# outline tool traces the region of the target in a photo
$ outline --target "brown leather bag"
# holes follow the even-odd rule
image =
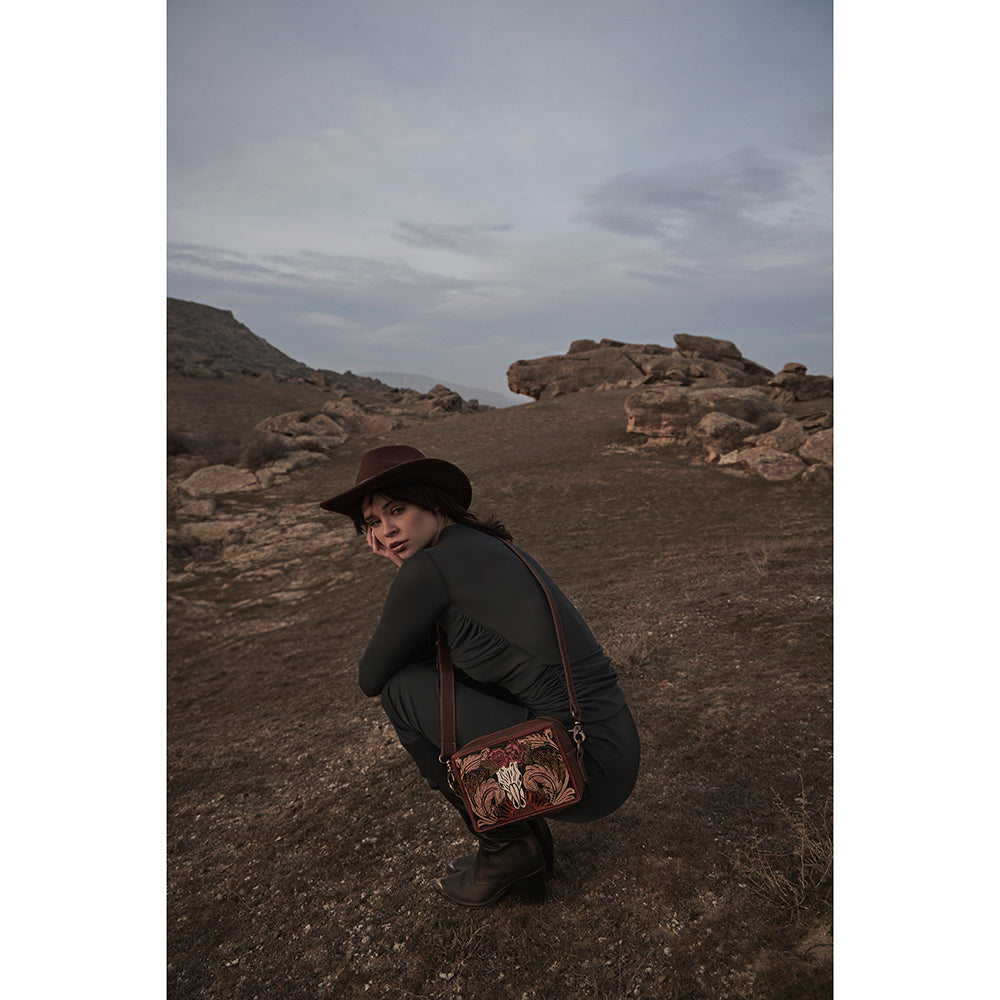
[[[583,761],[583,732],[561,620],[554,600],[544,580],[513,545],[505,543],[523,561],[544,591],[553,617],[574,723],[572,735],[556,717],[541,716],[479,738],[456,750],[454,680],[450,652],[442,629],[438,626],[437,659],[441,682],[441,761],[447,765],[449,785],[462,799],[474,829],[479,833],[565,809],[580,802],[586,786],[586,773]]]

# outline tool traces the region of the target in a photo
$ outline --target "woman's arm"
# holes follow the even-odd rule
[[[446,584],[432,558],[424,551],[415,554],[401,566],[389,590],[380,620],[359,664],[359,683],[364,693],[372,697],[378,695],[390,677],[409,662],[417,649],[426,646],[428,631],[437,617],[450,601]]]

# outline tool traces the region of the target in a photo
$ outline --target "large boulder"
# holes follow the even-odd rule
[[[375,413],[348,396],[324,402],[322,412],[331,417],[339,424],[352,433],[360,437],[374,437],[386,435],[404,426],[406,422],[402,409],[393,406],[385,407]]]
[[[829,466],[833,466],[833,428],[818,431],[806,439],[798,450],[800,457],[810,464],[823,464]]]
[[[544,357],[532,360],[518,360],[507,371],[508,385],[511,391],[538,399],[554,397],[565,393],[624,385],[639,385],[647,375],[623,347],[606,345],[583,349],[578,348],[570,354]]]
[[[430,390],[419,397],[421,408],[430,416],[439,416],[473,411],[478,409],[478,403],[471,400],[467,402],[456,392],[441,384],[437,384]]]
[[[734,450],[748,437],[754,434],[755,428],[753,424],[741,419],[719,411],[712,411],[704,416],[698,423],[695,432],[702,441],[710,459],[721,456]]]
[[[258,434],[284,437],[292,447],[328,452],[334,451],[348,440],[350,435],[347,429],[327,412],[321,412],[317,414],[299,411],[292,411],[269,417],[259,422],[254,429]]]
[[[685,334],[676,334],[674,340],[680,350],[687,352],[693,352],[707,358],[718,359],[742,359],[742,353],[732,341],[718,339],[705,336],[696,336]]]
[[[739,463],[759,477],[773,481],[784,481],[794,479],[802,475],[807,465],[799,458],[786,452],[765,446],[756,446],[739,452],[738,459]]]
[[[806,440],[806,432],[802,424],[796,419],[792,417],[786,417],[777,428],[758,436],[754,442],[756,447],[767,447],[789,453],[795,453]]]

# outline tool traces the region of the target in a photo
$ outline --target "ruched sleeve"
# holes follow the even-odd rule
[[[428,655],[431,649],[429,642],[435,620],[450,601],[447,585],[436,565],[425,551],[416,553],[399,568],[388,593],[379,622],[359,663],[359,683],[363,692],[370,697],[379,695],[389,678],[408,663]]]

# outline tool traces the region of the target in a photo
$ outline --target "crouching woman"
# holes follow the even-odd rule
[[[359,664],[359,683],[366,696],[378,696],[401,741],[426,781],[460,811],[472,831],[462,801],[449,786],[446,767],[441,760],[441,701],[435,650],[437,627],[444,631],[454,667],[457,746],[541,715],[557,716],[569,730],[574,724],[550,606],[531,570],[506,543],[512,536],[497,519],[479,520],[469,509],[473,492],[468,477],[456,466],[407,446],[386,446],[364,453],[354,485],[320,505],[349,517],[374,554],[397,566],[378,624]],[[575,607],[532,559],[524,554],[549,588],[561,617],[574,685],[583,720],[586,790],[578,803],[549,817],[558,822],[587,822],[610,814],[628,798],[637,779],[640,751],[636,728],[613,667]],[[543,892],[547,875],[553,871],[554,842],[546,820],[537,818],[478,833],[478,851],[449,865],[450,873],[434,882],[436,890],[457,904],[474,907],[489,905],[513,889],[531,897]]]

